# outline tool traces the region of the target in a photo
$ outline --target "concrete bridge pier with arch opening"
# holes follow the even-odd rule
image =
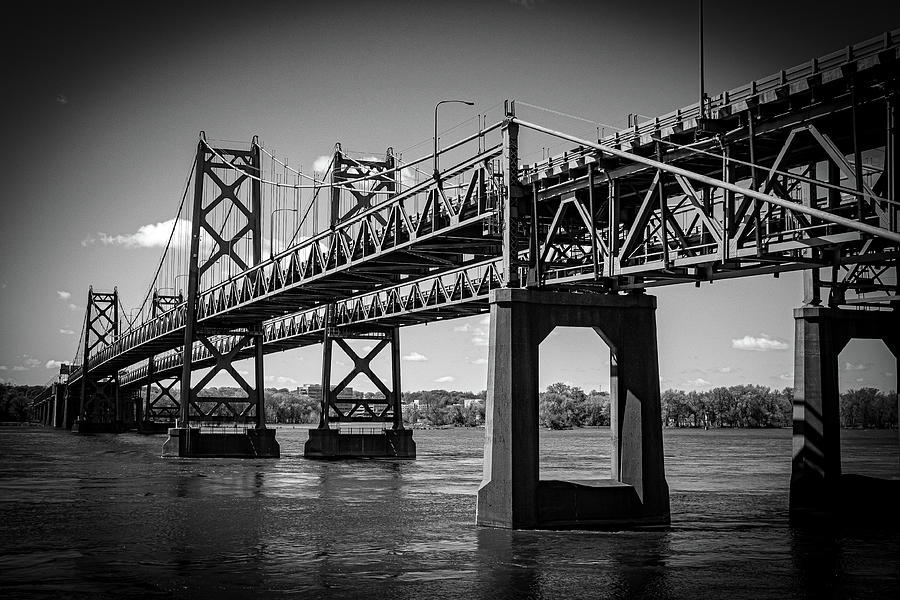
[[[792,520],[799,521],[822,517],[848,521],[896,518],[896,510],[900,503],[900,481],[842,473],[841,461],[840,400],[838,380],[838,360],[840,352],[850,340],[857,338],[882,340],[896,358],[900,357],[900,314],[896,311],[853,310],[815,306],[805,306],[795,309],[795,376],[793,419],[793,451],[790,490],[790,509]]]
[[[601,295],[514,289],[492,290],[490,301],[491,324],[485,433],[484,478],[477,496],[477,524],[487,526],[521,529],[554,528],[616,528],[646,525],[667,525],[670,519],[669,494],[664,471],[655,312],[656,298],[645,294]],[[611,419],[612,459],[610,479],[591,482],[540,481],[539,474],[538,409],[538,358],[540,342],[558,326],[593,328],[610,347]]]

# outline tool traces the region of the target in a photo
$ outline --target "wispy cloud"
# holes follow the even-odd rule
[[[68,308],[73,311],[77,311],[81,308],[77,305],[73,303],[69,303]]]
[[[59,329],[59,333],[65,335],[74,335],[74,330],[64,328],[60,328],[62,329]]]
[[[470,364],[477,365],[483,365],[488,363],[486,362],[488,362],[486,358],[477,358],[469,361]]]
[[[717,372],[725,374],[731,373],[734,369],[730,366],[726,366],[722,367],[718,367],[716,370]]]
[[[472,328],[470,324],[466,323],[466,324],[455,326],[453,329],[454,332],[468,332],[472,330]]]
[[[94,236],[88,236],[82,242],[82,246],[92,245],[96,243],[112,246],[118,246],[131,249],[136,248],[150,248],[165,247],[171,237],[173,246],[177,246],[187,239],[190,231],[190,223],[182,218],[177,221],[173,218],[166,221],[142,225],[133,233],[111,235],[101,232]],[[175,230],[173,235],[173,226]]]
[[[70,299],[71,297],[71,293],[67,291],[57,290],[56,293],[57,294],[59,299],[66,301]]]
[[[28,355],[23,355],[22,365],[25,369],[29,369],[34,368],[40,365],[42,361],[36,358],[32,357]]]
[[[705,379],[697,377],[699,378],[687,380],[687,384],[694,387],[703,387],[710,386],[713,384]]]
[[[428,360],[428,357],[420,353],[416,352],[411,352],[409,355],[402,356],[402,360],[406,361],[415,362],[423,362]]]
[[[490,324],[490,315],[488,314],[483,317],[479,322],[480,325],[487,326]]]
[[[317,157],[313,163],[313,171],[321,174],[325,172],[332,160],[332,156],[322,155]]]
[[[66,95],[59,93],[56,98],[56,102],[59,104],[64,105],[68,103],[68,99]]]
[[[849,362],[845,362],[845,370],[850,371],[865,371],[869,369],[870,365],[863,363],[856,364]]]
[[[781,340],[770,337],[763,333],[759,337],[755,337],[748,335],[738,339],[732,339],[732,348],[740,350],[765,352],[766,351],[780,351],[789,348],[788,344]]]
[[[448,375],[434,379],[434,383],[449,383],[455,381],[455,377]]]
[[[783,380],[784,381],[793,381],[794,377],[793,373],[783,373],[779,375],[779,379]]]
[[[60,361],[52,359],[48,360],[45,364],[45,368],[48,369],[57,369],[63,364],[65,364],[65,361]]]
[[[472,337],[472,341],[473,345],[478,346],[488,346],[489,342],[487,337],[482,335],[476,335]]]

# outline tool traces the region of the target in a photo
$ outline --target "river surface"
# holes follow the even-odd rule
[[[792,529],[787,515],[791,444],[789,430],[665,430],[666,473],[671,492],[672,527],[666,530],[630,532],[516,532],[475,527],[475,495],[482,476],[483,429],[417,430],[418,460],[313,462],[301,458],[306,429],[278,428],[281,460],[160,459],[162,437],[133,434],[80,436],[47,429],[0,427],[0,598],[240,598],[255,597],[466,598],[899,598],[900,585],[900,536],[895,529]],[[604,428],[541,433],[542,478],[577,479],[609,477],[609,431]],[[897,431],[843,431],[844,471],[896,478],[899,465]]]

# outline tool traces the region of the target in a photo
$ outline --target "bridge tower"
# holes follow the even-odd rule
[[[148,360],[147,367],[147,386],[144,392],[143,407],[139,396],[136,405],[139,431],[146,433],[164,433],[170,428],[174,427],[180,411],[181,406],[173,391],[180,382],[179,376],[169,375],[156,375],[156,363],[155,356],[151,356]],[[180,305],[183,301],[183,294],[161,294],[156,289],[152,295],[151,318],[154,319],[159,315]]]
[[[122,413],[119,399],[118,378],[117,374],[98,377],[91,376],[88,359],[93,352],[110,345],[119,334],[119,303],[117,287],[111,292],[95,292],[91,286],[88,291],[82,354],[82,375],[78,392],[78,411],[71,430],[78,433],[109,432],[120,432],[123,427]]]
[[[506,193],[502,206],[504,288],[490,292],[490,325],[483,481],[477,493],[477,524],[505,528],[571,528],[616,527],[640,524],[667,524],[669,520],[669,494],[664,472],[655,313],[656,299],[646,294],[582,293],[546,289],[541,276],[539,228],[536,190],[526,191],[518,177],[518,126],[513,120],[516,105],[508,102],[503,130],[503,168]],[[559,326],[592,327],[611,349],[611,478],[587,484],[539,479],[538,400],[539,344]],[[520,261],[521,251],[531,245],[530,262]],[[580,204],[579,214],[589,208]],[[530,236],[520,235],[530,228]]]
[[[330,304],[326,310],[326,324],[323,339],[323,361],[319,427],[311,429],[304,450],[304,457],[311,458],[391,457],[400,458],[415,458],[416,448],[411,431],[403,427],[400,374],[400,336],[398,327],[363,327],[343,328],[336,325],[335,304]],[[332,190],[329,214],[329,226],[333,228],[378,203],[379,199],[397,192],[396,160],[392,148],[388,148],[383,161],[371,157],[359,159],[348,156],[339,144],[335,145],[331,175]],[[353,361],[353,368],[337,385],[332,385],[333,348],[335,344]],[[350,396],[344,392],[359,375],[365,376],[379,391],[370,397]],[[390,352],[390,381],[383,381],[372,369],[372,361],[383,352]],[[373,346],[362,355],[357,354],[347,340],[369,340]],[[377,173],[387,171],[383,176],[372,177],[364,183],[347,183],[339,189],[338,184]]]
[[[176,427],[169,429],[169,438],[163,446],[163,455],[187,457],[278,457],[280,453],[274,429],[268,429],[265,422],[262,317],[222,315],[213,320],[204,318],[206,304],[200,293],[202,283],[211,286],[216,283],[214,266],[236,267],[241,273],[262,262],[262,226],[260,150],[255,137],[248,150],[213,148],[201,132],[194,172],[194,187],[182,369],[180,381],[180,413]],[[230,374],[246,395],[236,398],[201,394],[214,376],[222,372]],[[197,382],[193,381],[192,357],[195,341],[209,350],[215,358],[215,365]],[[250,353],[253,363],[252,378],[248,379],[233,366],[243,352]],[[236,341],[228,351],[223,351],[220,341],[224,336],[230,336]],[[213,432],[203,431],[203,425],[212,426]],[[232,213],[236,219],[227,226]],[[232,424],[233,428],[214,426]],[[220,224],[218,215],[225,215]]]

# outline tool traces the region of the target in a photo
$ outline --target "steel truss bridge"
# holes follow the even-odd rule
[[[119,397],[143,395],[130,419],[199,421],[234,420],[262,423],[262,355],[323,342],[329,363],[332,341],[361,336],[378,340],[367,356],[353,355],[353,373],[370,377],[384,398],[346,402],[336,397],[348,380],[333,387],[328,366],[323,374],[323,424],[352,421],[399,422],[398,327],[488,312],[492,290],[511,288],[554,290],[603,295],[639,294],[646,288],[804,270],[806,305],[879,311],[896,310],[898,286],[900,172],[898,120],[899,29],[596,139],[585,139],[522,117],[515,101],[505,101],[502,115],[493,123],[479,121],[478,131],[420,159],[404,163],[390,148],[383,158],[354,156],[337,145],[325,177],[292,171],[255,140],[241,148],[200,138],[185,198],[190,220],[180,252],[170,243],[151,288],[151,300],[136,321],[123,326],[117,292],[90,292],[79,356],[65,383],[70,399],[63,423],[122,420],[127,409]],[[287,231],[277,253],[274,223],[266,235],[266,200],[304,192],[314,193],[303,217],[313,229]],[[247,394],[243,399],[204,397],[203,388],[219,372],[229,372]],[[385,383],[368,368],[373,357],[392,347],[395,375]],[[567,149],[527,164],[519,157],[548,139]],[[443,165],[413,182],[403,175],[439,159]],[[249,378],[238,373],[231,364],[250,357],[256,366]],[[163,280],[165,262],[181,261]],[[171,278],[186,277],[186,294]],[[268,208],[303,214],[302,199],[296,209]],[[210,368],[199,380],[192,372]]]

